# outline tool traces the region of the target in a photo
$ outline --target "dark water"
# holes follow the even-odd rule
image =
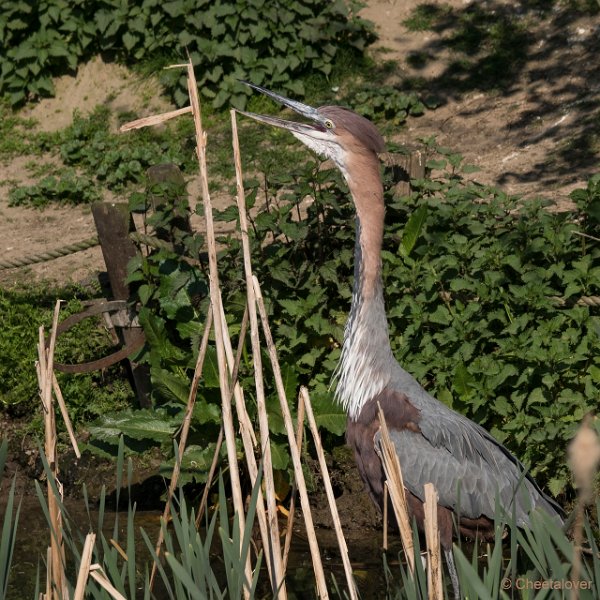
[[[34,598],[37,578],[42,588],[45,584],[45,563],[46,549],[49,542],[49,531],[45,515],[35,494],[27,494],[21,500],[21,507],[7,600],[25,600]],[[362,538],[351,540],[348,545],[355,575],[362,598],[386,598],[386,592],[381,545],[381,533],[369,530]],[[311,554],[302,524],[297,522],[291,548],[286,581],[289,598],[303,600],[315,597]],[[320,530],[318,535],[322,558],[332,599],[338,597],[334,589],[334,578],[341,591],[346,588],[344,571],[334,532],[330,530]],[[151,565],[150,554],[140,532],[142,528],[154,543],[159,533],[161,512],[154,510],[136,512],[134,524],[138,572],[143,573],[146,565]],[[82,549],[84,535],[90,531],[97,532],[99,515],[97,508],[87,511],[83,500],[66,500],[65,504],[72,529],[72,536],[77,542],[77,548]],[[127,512],[117,512],[106,509],[102,529],[107,540],[115,537],[115,521],[117,520],[116,538],[125,549],[127,536]],[[259,597],[270,597],[265,567]],[[399,544],[395,543],[388,553],[388,562],[394,564],[397,560]],[[157,600],[168,598],[159,585],[155,588]],[[218,574],[221,562],[216,553],[213,568]],[[5,505],[0,502],[0,524],[4,518]],[[67,572],[68,579],[74,584],[76,580],[76,573]]]

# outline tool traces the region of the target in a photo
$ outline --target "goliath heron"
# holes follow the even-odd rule
[[[384,199],[378,154],[384,150],[384,140],[370,121],[348,109],[336,106],[311,107],[250,83],[243,82],[312,122],[306,123],[287,121],[274,117],[239,111],[255,120],[287,130],[312,150],[333,160],[347,182],[356,211],[356,230],[354,284],[351,308],[345,331],[340,362],[338,366],[336,396],[348,413],[347,440],[354,451],[359,471],[374,502],[381,507],[384,491],[384,472],[378,455],[379,429],[378,404],[382,409],[401,464],[409,509],[420,528],[423,524],[424,483],[433,482],[438,494],[438,518],[440,537],[456,599],[459,595],[458,579],[452,555],[453,516],[458,517],[458,530],[465,536],[493,539],[495,506],[498,500],[508,512],[516,515],[516,524],[521,527],[530,524],[530,511],[539,508],[562,523],[562,511],[558,504],[544,493],[518,460],[483,428],[436,400],[396,361],[391,351],[385,307],[381,269],[381,253],[384,225]]]

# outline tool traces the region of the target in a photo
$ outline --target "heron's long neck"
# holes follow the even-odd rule
[[[340,363],[337,370],[338,380],[336,395],[351,418],[357,418],[364,404],[383,390],[389,381],[393,357],[391,350],[383,296],[383,285],[381,273],[381,250],[383,237],[384,217],[383,193],[378,164],[361,170],[372,174],[358,180],[347,179],[356,206],[357,216],[357,227],[355,249],[354,289],[350,314],[346,326]]]

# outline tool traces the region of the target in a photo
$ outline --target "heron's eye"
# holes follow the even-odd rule
[[[334,127],[334,123],[330,120],[326,120],[325,123],[325,127],[328,129],[333,129]]]

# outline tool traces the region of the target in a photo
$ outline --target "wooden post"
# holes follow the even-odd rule
[[[425,160],[421,151],[417,150],[409,154],[391,153],[384,156],[384,163],[386,167],[392,170],[392,177],[395,184],[395,190],[397,195],[407,195],[411,192],[410,183],[410,179],[422,179],[425,175]]]
[[[115,203],[105,202],[92,205],[92,211],[107,270],[113,296],[117,300],[128,300],[130,296],[129,286],[126,282],[128,261],[135,256],[137,251],[135,245],[129,238],[130,231],[135,231],[135,227],[127,205],[123,203]],[[151,407],[150,393],[151,389],[148,365],[135,363],[129,359],[130,369],[137,396],[141,407],[146,408]],[[118,328],[123,337],[122,342],[126,344],[131,340],[133,333],[129,327]]]

